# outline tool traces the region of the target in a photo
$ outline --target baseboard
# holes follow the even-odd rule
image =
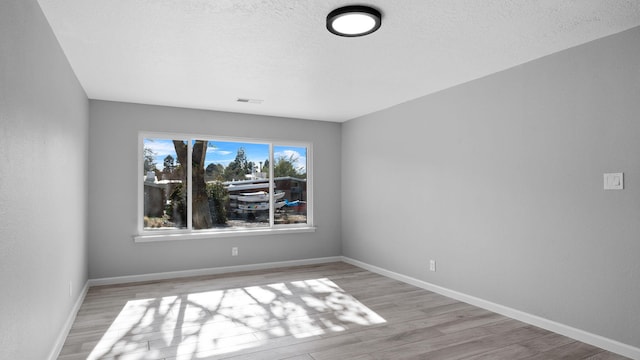
[[[146,281],[150,281],[170,279],[184,277],[208,275],[212,275],[235,272],[246,271],[269,269],[283,267],[309,265],[342,261],[342,256],[335,256],[333,257],[328,257],[307,259],[264,263],[243,265],[209,268],[179,271],[166,272],[126,276],[92,279],[89,280],[89,287],[96,286],[119,284]]]
[[[66,320],[54,344],[54,347],[50,353],[47,359],[50,360],[56,360],[60,353],[67,337],[75,320],[77,314],[79,310],[83,303],[88,291],[89,287],[89,281],[87,281],[84,286],[75,302],[73,307],[68,315]]]
[[[466,303],[530,324],[574,339],[630,358],[640,360],[640,348],[635,347],[598,335],[547,319],[518,310],[436,285],[414,278],[343,256],[342,261],[378,274],[404,282]]]

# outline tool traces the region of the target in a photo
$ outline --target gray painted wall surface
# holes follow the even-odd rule
[[[341,125],[336,123],[270,117],[90,100],[89,237],[89,278],[99,278],[282,261],[341,255],[340,228],[340,163]],[[189,133],[313,142],[314,198],[314,220],[318,230],[314,233],[222,238],[146,243],[134,243],[132,237],[137,231],[137,213],[138,135],[140,131]],[[240,257],[231,257],[231,246],[239,246]]]
[[[591,332],[634,346],[640,346],[640,74],[640,27],[565,51],[517,67],[345,123],[342,135],[342,235],[344,255],[358,260]],[[603,191],[604,172],[625,172],[625,190]],[[428,272],[428,259],[437,259],[437,272]]]
[[[87,279],[87,253],[86,249],[87,213],[88,100],[69,65],[36,1],[32,0],[3,0],[0,5],[0,284],[2,291],[0,298],[0,359],[46,359]],[[72,296],[68,295],[70,281],[72,285]]]

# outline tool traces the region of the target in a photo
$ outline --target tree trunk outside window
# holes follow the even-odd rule
[[[206,190],[205,174],[205,170],[204,166],[208,141],[196,140],[192,149],[192,225],[194,229],[208,229],[212,227],[213,223],[210,211],[209,202]],[[173,140],[174,146],[178,159],[181,164],[187,164],[187,154],[188,148],[187,144],[179,140]],[[186,187],[186,170],[184,173],[183,183]]]

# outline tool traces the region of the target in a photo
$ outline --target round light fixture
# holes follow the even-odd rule
[[[328,14],[326,24],[328,30],[335,35],[347,37],[355,37],[367,35],[372,33],[379,29],[381,25],[381,13],[377,10],[367,6],[352,5],[339,8],[334,10]]]

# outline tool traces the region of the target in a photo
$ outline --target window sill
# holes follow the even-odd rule
[[[290,234],[315,232],[316,227],[308,226],[303,227],[279,228],[241,230],[209,231],[185,233],[159,234],[155,233],[148,233],[137,235],[133,237],[135,243],[157,242],[164,241],[174,241],[200,239],[213,238],[221,238],[245,236],[260,236],[269,235]]]

